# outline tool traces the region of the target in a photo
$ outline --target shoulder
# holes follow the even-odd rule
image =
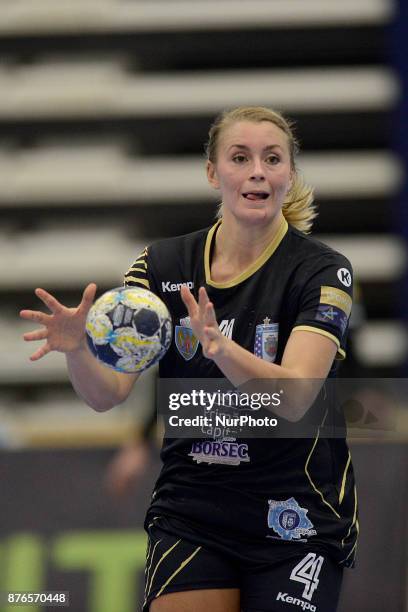
[[[156,283],[161,283],[162,281],[171,285],[183,282],[191,282],[197,270],[203,266],[204,254],[204,250],[209,228],[174,237],[163,239],[153,243],[147,248],[147,265],[149,269],[151,277],[155,279]]]
[[[347,268],[352,274],[352,267],[351,263],[346,256],[321,241],[290,226],[289,225],[288,234],[289,242],[288,246],[294,256],[302,265],[302,269],[316,270],[330,266],[335,266]]]
[[[182,235],[159,240],[151,244],[148,248],[148,253],[153,256],[162,255],[171,256],[172,254],[182,256],[197,248],[200,248],[205,241],[210,227]]]
[[[173,276],[182,278],[184,272],[189,276],[193,273],[195,265],[200,262],[200,252],[202,259],[203,248],[209,228],[179,236],[159,240],[146,247],[138,256],[125,275],[124,280],[126,285],[141,285],[155,292],[161,279],[173,279]]]

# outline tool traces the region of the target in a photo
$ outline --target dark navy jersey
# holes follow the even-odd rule
[[[351,566],[354,558],[358,529],[356,492],[350,456],[345,439],[323,437],[318,426],[313,438],[249,439],[220,438],[190,439],[164,439],[162,453],[163,467],[154,491],[149,515],[163,515],[178,532],[191,540],[229,550],[233,543],[242,549],[242,558],[258,563],[267,563],[271,550],[289,552],[300,546],[329,553],[340,563]],[[125,275],[125,285],[147,287],[165,302],[172,316],[174,335],[170,349],[160,363],[160,376],[164,378],[218,378],[224,376],[214,362],[204,357],[200,345],[191,330],[188,314],[180,296],[180,286],[186,284],[197,298],[199,286],[204,286],[214,307],[221,332],[260,358],[280,365],[289,335],[295,330],[303,330],[330,338],[337,345],[337,358],[343,358],[352,298],[352,273],[350,264],[344,256],[290,226],[284,219],[274,239],[256,261],[237,277],[227,282],[216,282],[211,277],[211,263],[216,233],[220,222],[209,228],[183,236],[160,241],[145,249]]]

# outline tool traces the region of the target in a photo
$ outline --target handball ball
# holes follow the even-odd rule
[[[91,351],[97,359],[107,366],[117,371],[125,373],[140,373],[157,362],[163,357],[170,345],[172,334],[172,323],[167,307],[156,295],[145,289],[120,287],[104,293],[93,305],[88,314],[86,324],[87,341]]]

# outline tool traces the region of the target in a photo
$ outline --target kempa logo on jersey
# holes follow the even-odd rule
[[[279,592],[276,598],[276,601],[280,601],[301,607],[302,610],[309,610],[312,612],[316,612],[316,606],[310,603],[294,597],[290,596],[286,593]]]
[[[194,283],[191,281],[184,282],[178,283],[173,283],[170,281],[163,282],[162,280],[162,289],[163,293],[166,292],[173,292],[180,291],[181,287],[183,286],[187,286],[190,290],[194,288]]]
[[[352,277],[350,271],[346,268],[340,268],[337,272],[337,276],[339,280],[344,286],[349,287],[351,286],[352,282]]]

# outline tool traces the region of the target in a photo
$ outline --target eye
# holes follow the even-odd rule
[[[247,157],[245,155],[241,154],[237,154],[232,157],[232,159],[233,161],[238,164],[243,163],[246,161],[247,161]]]
[[[267,163],[274,165],[278,164],[280,161],[280,157],[275,154],[270,154],[266,159]]]

